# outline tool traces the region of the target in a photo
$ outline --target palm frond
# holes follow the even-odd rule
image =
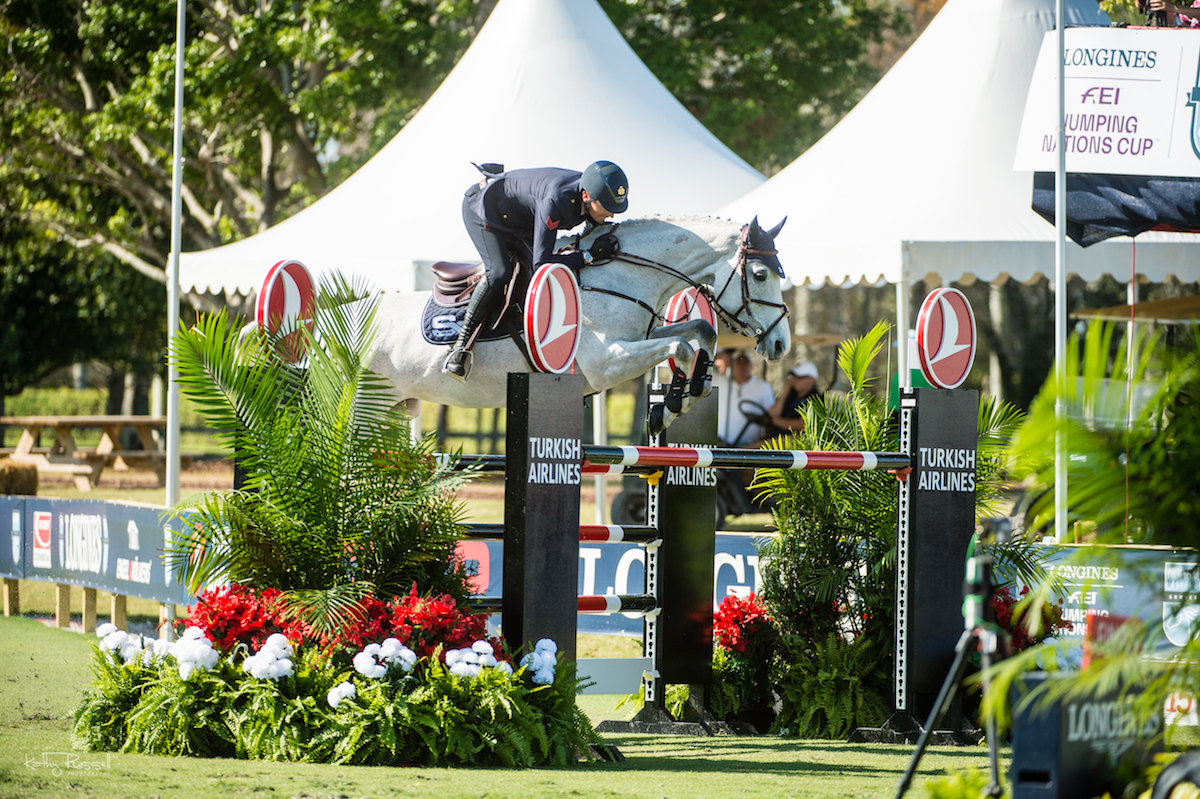
[[[362,612],[363,600],[374,592],[375,587],[372,583],[362,581],[337,584],[326,588],[296,589],[283,592],[282,597],[285,613],[309,626],[317,637],[328,635],[346,627]]]

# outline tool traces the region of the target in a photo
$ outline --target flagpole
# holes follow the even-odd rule
[[[1055,177],[1055,343],[1054,380],[1056,387],[1055,414],[1056,418],[1054,507],[1056,539],[1061,542],[1068,538],[1066,506],[1067,498],[1067,456],[1062,423],[1065,410],[1063,398],[1066,376],[1065,358],[1067,317],[1066,308],[1065,230],[1066,216],[1065,82],[1065,68],[1063,55],[1065,51],[1065,0],[1056,0],[1057,67],[1056,146],[1057,159]]]
[[[177,0],[177,26],[172,163],[171,230],[167,285],[168,290],[167,313],[167,335],[168,349],[172,337],[179,326],[179,257],[181,241],[182,133],[186,0]],[[180,404],[177,369],[172,359],[168,359],[166,453],[166,505],[172,508],[180,499]],[[165,636],[169,639],[175,608],[174,603],[165,603],[165,615],[167,622]]]

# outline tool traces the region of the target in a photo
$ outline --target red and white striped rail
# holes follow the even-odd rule
[[[605,594],[607,595],[581,595],[577,597],[577,612],[607,615],[619,613],[650,613],[658,609],[658,600],[650,594],[618,595]],[[477,596],[469,599],[468,604],[477,611],[499,611],[502,606],[502,597],[490,596]]]
[[[759,450],[724,448],[624,446],[584,445],[583,452],[585,462],[620,465],[626,467],[692,467],[747,468],[854,470],[897,469],[911,466],[911,460],[907,454],[898,452],[809,451],[763,449]]]
[[[651,526],[613,525],[580,525],[580,542],[593,543],[649,542],[661,538],[660,532]],[[500,523],[469,523],[462,526],[467,538],[490,540],[503,540],[505,536],[504,524]]]

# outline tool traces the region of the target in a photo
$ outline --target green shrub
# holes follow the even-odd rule
[[[75,713],[74,739],[86,749],[162,755],[218,756],[281,761],[332,762],[361,765],[491,765],[517,767],[572,764],[590,756],[590,746],[600,740],[574,699],[581,687],[572,664],[559,662],[549,684],[536,684],[526,669],[483,668],[475,676],[452,673],[440,660],[441,647],[431,656],[417,659],[409,672],[393,666],[379,679],[341,668],[314,646],[300,647],[289,660],[290,670],[277,678],[257,678],[247,662],[244,644],[209,668],[195,667],[184,678],[177,657],[156,647],[124,653],[97,645],[93,666],[95,681]],[[334,703],[329,691],[343,683],[354,687],[351,695]]]
[[[814,646],[802,646],[784,639],[782,647],[786,660],[780,660],[776,682],[783,701],[772,730],[791,736],[805,738],[844,738],[858,726],[879,726],[887,717],[887,707],[874,688],[888,679],[868,638],[847,640],[831,632],[824,641]]]
[[[54,388],[27,388],[19,394],[5,398],[5,415],[19,416],[38,415],[96,415],[104,413],[107,396],[106,390],[95,388],[75,389],[66,387]]]

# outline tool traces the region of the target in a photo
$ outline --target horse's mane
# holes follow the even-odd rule
[[[656,214],[650,216],[630,218],[626,220],[616,220],[621,228],[654,223],[668,223],[685,227],[696,224],[734,224],[730,219],[708,215],[693,214],[689,215],[666,215]]]

